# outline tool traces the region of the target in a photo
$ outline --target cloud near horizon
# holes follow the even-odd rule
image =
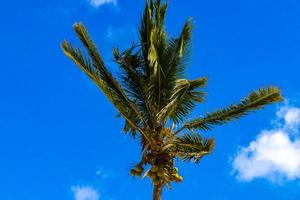
[[[116,6],[117,4],[117,0],[89,0],[90,4],[95,7],[97,8],[105,4],[112,4]]]
[[[260,178],[266,179],[273,182],[277,182],[300,179],[300,140],[299,136],[300,114],[300,108],[292,107],[287,105],[279,109],[280,110],[276,113],[277,119],[275,125],[271,130],[262,130],[255,140],[250,143],[247,147],[240,148],[233,161],[233,172],[240,181],[252,181],[253,179]]]
[[[99,194],[94,188],[86,186],[74,186],[73,188],[72,186],[72,191],[74,194],[74,196],[75,200],[99,200]]]

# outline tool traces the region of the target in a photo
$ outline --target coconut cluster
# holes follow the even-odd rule
[[[144,168],[143,167],[138,165],[139,166],[137,166],[134,168],[130,170],[130,174],[133,176],[141,176],[143,174],[144,170]]]
[[[172,177],[171,181],[180,182],[184,181],[183,180],[183,177],[182,176],[178,174],[178,168],[176,167],[174,168],[173,168],[171,176]]]
[[[148,176],[152,181],[154,185],[164,184],[168,184],[174,181],[178,183],[183,181],[183,177],[178,174],[178,168],[175,167],[169,168],[167,166],[161,165],[153,165],[150,170],[149,170],[145,173],[144,177]],[[133,176],[136,176],[141,177],[144,171],[144,169],[142,166],[138,165],[136,167],[130,170],[130,174]]]
[[[180,182],[184,181],[183,180],[183,177],[178,174],[178,169],[176,168],[172,168],[171,170],[167,170],[164,166],[160,165],[153,165],[151,169],[149,170],[147,174],[148,176],[152,181],[154,185],[157,185],[165,183],[169,183],[173,181]]]

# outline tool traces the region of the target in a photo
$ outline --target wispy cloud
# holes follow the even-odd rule
[[[299,132],[297,130],[300,124],[300,108],[295,107],[283,106],[277,113],[277,117],[280,119],[284,119],[285,125],[284,123],[284,128],[287,129],[289,129],[295,132]]]
[[[116,6],[117,4],[117,0],[89,0],[90,4],[95,7],[99,7],[105,4],[112,4]]]
[[[136,31],[136,29],[132,26],[123,26],[117,27],[113,26],[109,26],[106,31],[105,34],[105,38],[110,41],[114,41],[115,42],[124,39],[132,39],[133,41]]]
[[[300,140],[299,136],[300,114],[300,108],[290,106],[286,105],[278,110],[276,117],[276,122],[273,128],[269,130],[264,130],[257,136],[256,140],[252,141],[248,146],[240,149],[233,161],[233,170],[239,180],[246,181],[250,181],[256,178],[263,178],[275,182],[279,182],[285,180],[291,180],[300,179]]]
[[[99,194],[94,188],[86,186],[75,186],[71,188],[73,189],[72,190],[74,194],[75,200],[99,200]]]

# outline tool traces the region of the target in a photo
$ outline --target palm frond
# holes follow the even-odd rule
[[[143,16],[142,18],[140,30],[139,29],[140,35],[140,41],[142,54],[144,62],[144,66],[143,64],[145,75],[149,78],[150,76],[150,72],[148,58],[150,46],[150,37],[153,26],[154,26],[153,21],[153,15],[154,5],[152,0],[150,2],[147,0],[146,3]]]
[[[165,80],[165,67],[166,67],[163,63],[164,58],[165,60],[164,54],[167,44],[167,36],[163,27],[157,26],[156,26],[152,28],[150,39],[150,45],[149,49],[148,58],[150,73],[149,92],[148,96],[150,97],[151,103],[156,105],[157,108],[160,108],[163,103],[164,97],[163,98],[163,93],[165,86],[167,82]]]
[[[160,62],[163,67],[164,74],[162,82],[163,82],[162,86],[162,101],[160,109],[161,109],[170,103],[171,96],[173,95],[175,86],[178,82],[178,80],[185,79],[185,75],[184,72],[189,60],[190,54],[190,46],[191,34],[192,28],[190,19],[185,24],[180,34],[179,38],[169,38],[167,46],[164,52],[164,55]],[[187,104],[181,104],[183,105],[190,106]]]
[[[192,133],[188,133],[190,134],[185,134],[182,136],[175,138],[175,139],[171,148],[172,149],[171,151],[175,153],[175,155],[181,159],[183,161],[191,161],[197,163],[206,155],[210,154],[213,150],[215,146],[215,140],[213,139],[203,139],[201,135],[200,134]]]
[[[168,44],[168,36],[165,30],[164,25],[165,16],[167,8],[167,3],[162,3],[159,1],[152,2],[151,0],[150,5],[146,4],[145,12],[144,14],[143,21],[140,32],[142,51],[143,53],[145,74],[147,75],[148,81],[148,92],[147,96],[152,106],[158,110],[164,105],[164,101],[165,85],[168,83],[165,80],[166,73],[166,69],[167,65],[165,65],[164,60],[166,60],[165,54]]]
[[[147,96],[150,103],[156,110],[160,110],[168,104],[177,80],[179,78],[183,78],[183,73],[187,61],[190,44],[192,29],[191,20],[188,20],[185,24],[178,39],[170,39],[167,34],[164,27],[164,21],[167,8],[167,3],[163,3],[159,1],[147,1],[146,4],[141,26],[140,31],[141,45],[141,49],[144,61],[144,71],[147,78],[148,92]]]
[[[128,109],[132,110],[132,112],[136,114],[139,119],[144,122],[144,120],[142,116],[138,110],[135,106],[133,102],[131,102],[124,92],[120,85],[114,78],[110,72],[109,72],[105,66],[102,58],[95,45],[91,39],[90,38],[86,29],[82,23],[75,23],[73,27],[79,38],[87,50],[89,55],[91,58],[94,68],[98,70],[99,74],[99,76],[110,90],[114,91],[114,92],[122,102],[126,102]]]
[[[231,105],[230,107],[218,110],[212,113],[208,113],[204,118],[199,118],[192,121],[188,122],[184,125],[184,128],[194,129],[210,130],[212,126],[217,125],[223,124],[237,119],[249,113],[261,108],[266,105],[273,103],[279,102],[283,100],[283,98],[279,89],[275,87],[271,87],[265,88],[261,88],[257,91],[252,92],[249,96],[242,100],[240,104]]]
[[[206,84],[207,82],[207,78],[201,78],[194,80],[190,81],[183,79],[178,79],[176,82],[175,88],[174,88],[172,96],[170,97],[170,101],[157,115],[157,119],[160,120],[166,120],[169,116],[173,121],[174,123],[178,123],[178,122],[183,120],[193,109],[194,108],[196,103],[199,102],[203,102],[205,93],[203,91],[199,91],[199,88],[203,88]]]
[[[95,68],[92,64],[92,60],[91,62],[88,58],[85,58],[82,52],[79,48],[73,47],[69,42],[65,41],[62,44],[62,48],[65,54],[83,71],[88,75],[103,92],[120,113],[126,120],[130,126],[137,130],[139,129],[139,124],[136,119],[136,117],[133,111],[129,109],[128,110],[128,105],[126,101],[120,100],[119,96],[120,95],[110,88],[107,84],[101,77],[99,70]]]
[[[180,34],[179,38],[173,38],[169,40],[169,43],[166,57],[169,58],[168,61],[168,66],[169,66],[168,70],[168,74],[177,78],[184,78],[184,75],[185,69],[188,63],[190,55],[190,48],[191,44],[192,32],[193,28],[191,19],[188,19],[185,23]]]
[[[114,48],[113,52],[116,63],[120,66],[121,70],[121,74],[120,76],[122,85],[126,94],[135,104],[145,120],[150,124],[153,124],[154,118],[152,108],[148,101],[147,94],[148,93],[146,85],[147,85],[147,81],[142,67],[141,65],[142,59],[139,54],[139,51],[134,53],[135,47],[134,44],[131,48],[126,50],[121,53],[118,48]]]

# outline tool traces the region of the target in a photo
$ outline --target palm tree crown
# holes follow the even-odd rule
[[[237,119],[268,104],[281,101],[282,97],[279,89],[275,87],[262,88],[253,92],[239,103],[204,115],[205,116],[190,120],[186,120],[198,103],[204,102],[205,98],[204,89],[207,83],[207,78],[203,77],[193,80],[188,80],[185,73],[188,62],[192,32],[192,23],[190,19],[186,21],[179,36],[175,38],[168,35],[164,27],[164,21],[167,9],[167,2],[149,0],[146,4],[139,31],[140,41],[138,45],[134,45],[125,51],[121,51],[117,48],[113,49],[114,60],[120,67],[120,75],[117,80],[106,67],[100,54],[90,38],[86,29],[82,23],[76,23],[73,28],[88,53],[84,54],[80,48],[75,47],[65,40],[62,44],[62,49],[67,56],[92,79],[118,111],[120,116],[125,119],[124,132],[141,141],[141,161],[130,171],[133,176],[149,177],[152,181],[154,186],[153,199],[161,199],[161,193],[164,186],[168,188],[172,182],[180,182],[184,179],[179,174],[174,162],[177,158],[183,161],[199,162],[203,156],[210,154],[214,148],[215,143],[214,139],[204,139],[200,133],[208,131],[216,125],[220,125]]]

